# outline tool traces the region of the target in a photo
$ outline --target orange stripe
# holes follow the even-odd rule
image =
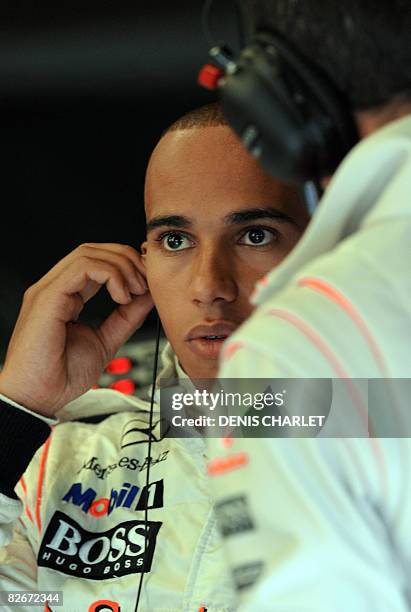
[[[367,411],[363,401],[351,379],[333,352],[312,327],[311,327],[304,321],[291,313],[277,309],[272,309],[266,312],[290,323],[299,329],[316,347],[325,357],[330,363],[333,368],[336,372],[339,378],[346,379],[346,383],[352,398],[358,410],[367,429],[369,425]],[[371,437],[375,437],[372,431],[370,433]]]
[[[25,482],[24,476],[23,475],[20,479],[20,482],[22,487],[25,494],[27,495],[27,488]]]
[[[278,309],[271,309],[265,312],[266,314],[278,317],[290,323],[305,335],[317,348],[326,358],[330,363],[337,374],[339,378],[349,378],[348,374],[340,364],[336,356],[327,345],[313,329],[306,322],[289,312]]]
[[[307,278],[299,281],[300,286],[306,287],[322,293],[332,300],[344,310],[358,328],[363,336],[371,351],[381,372],[382,378],[390,379],[389,375],[382,352],[363,318],[359,312],[344,295],[325,281],[315,278]],[[388,382],[393,401],[393,409],[395,408],[397,399],[394,386]],[[397,418],[401,419],[401,412],[399,412]]]
[[[307,287],[322,293],[339,305],[350,317],[360,330],[371,350],[385,379],[388,377],[387,371],[382,353],[363,319],[357,309],[351,304],[347,298],[328,283],[322,280],[314,278],[306,278],[298,281],[299,286]]]
[[[30,521],[33,523],[33,518],[30,510],[28,505],[26,503],[25,507],[25,511]]]
[[[20,479],[19,483],[20,483],[23,490],[26,501],[27,502],[27,488],[24,477],[23,475]],[[24,508],[27,516],[32,523],[33,523],[33,519],[28,503],[24,503]]]
[[[382,481],[384,490],[387,488],[387,482],[385,468],[380,447],[371,424],[368,420],[368,415],[361,397],[358,393],[356,388],[332,351],[320,337],[313,328],[310,327],[307,323],[291,313],[277,309],[271,309],[266,313],[282,319],[292,324],[304,334],[330,362],[340,378],[346,379],[346,383],[353,401],[356,406],[365,425],[370,427],[369,435],[371,444],[374,449],[377,462],[380,468]]]
[[[44,476],[45,467],[47,459],[48,452],[51,440],[51,434],[44,445],[40,460],[39,475],[37,484],[37,488],[35,510],[36,522],[39,532],[41,532],[41,520],[40,511],[42,491],[42,487]]]
[[[230,434],[225,437],[221,439],[221,442],[222,446],[228,448],[232,446],[234,442],[232,435],[233,434]]]
[[[240,452],[235,455],[231,455],[227,457],[221,458],[217,458],[211,462],[209,464],[207,469],[208,475],[213,476],[221,475],[222,474],[244,466],[248,463],[248,454],[244,452]]]

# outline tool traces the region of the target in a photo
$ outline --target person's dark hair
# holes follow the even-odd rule
[[[397,97],[411,100],[411,0],[300,0],[245,0],[246,9],[253,19],[255,29],[274,29],[286,37],[307,58],[322,68],[345,95],[354,110],[364,110],[382,105]]]
[[[219,102],[217,101],[202,106],[188,112],[178,119],[169,127],[165,130],[163,134],[172,131],[195,128],[213,126],[228,125]]]

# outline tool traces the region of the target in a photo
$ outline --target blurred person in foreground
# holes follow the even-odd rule
[[[268,177],[242,148],[215,104],[189,113],[166,131],[152,154],[146,174],[145,193],[147,236],[140,253],[132,247],[118,244],[83,244],[62,260],[26,292],[0,377],[1,478],[0,483],[0,590],[63,591],[64,607],[48,602],[51,610],[135,609],[140,577],[145,572],[139,611],[179,612],[204,607],[213,612],[234,610],[232,588],[223,557],[206,474],[206,447],[203,439],[174,439],[161,436],[157,393],[152,432],[149,428],[150,402],[109,389],[90,390],[116,352],[141,325],[154,303],[169,341],[162,355],[159,378],[173,376],[199,378],[216,376],[221,343],[251,314],[250,294],[257,279],[281,261],[298,240],[309,218],[296,190]],[[77,320],[84,306],[104,285],[118,308],[95,330]],[[150,463],[150,483],[146,487],[146,473]],[[152,441],[150,462],[148,457],[148,441]],[[149,511],[145,530],[145,509]]]
[[[257,310],[223,346],[220,378],[342,378],[355,393],[357,379],[372,379],[390,379],[386,401],[376,422],[369,415],[375,438],[360,438],[287,440],[269,439],[234,439],[229,446],[210,441],[211,464],[217,507],[224,508],[224,516],[235,515],[241,528],[227,531],[226,549],[238,590],[238,603],[240,611],[279,612],[378,612],[411,610],[411,497],[409,490],[411,455],[409,410],[398,413],[396,401],[406,399],[411,370],[411,239],[411,6],[408,1],[378,2],[355,0],[337,3],[314,0],[270,0],[250,2],[256,31],[271,30],[278,33],[335,85],[351,109],[359,133],[359,143],[351,150],[332,177],[322,176],[325,193],[299,245],[280,265],[259,282],[253,300]],[[406,379],[402,392],[396,379]],[[215,469],[227,465],[230,469]]]

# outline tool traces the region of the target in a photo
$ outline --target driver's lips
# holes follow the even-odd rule
[[[232,322],[220,321],[196,326],[189,331],[185,339],[186,344],[192,353],[204,359],[218,360],[222,346],[226,339],[231,335],[238,325]]]

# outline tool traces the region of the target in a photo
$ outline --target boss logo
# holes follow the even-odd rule
[[[72,519],[64,513],[57,511],[53,516],[48,526],[40,546],[37,561],[39,566],[47,567],[65,574],[96,580],[110,579],[133,573],[150,572],[155,548],[157,535],[162,524],[161,522],[148,521],[146,533],[144,521],[130,521],[124,522],[109,530],[97,533],[85,530]],[[147,548],[144,556],[145,539],[147,539]]]

